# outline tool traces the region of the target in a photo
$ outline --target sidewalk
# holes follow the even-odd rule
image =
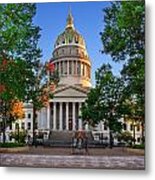
[[[144,157],[142,156],[72,156],[62,156],[42,155],[32,155],[26,154],[28,155],[22,154],[0,154],[1,158],[1,166],[6,166],[29,167],[33,167],[54,168],[83,168],[104,169],[121,169],[140,170],[144,170]]]
[[[25,151],[14,153],[13,151],[12,153],[2,152],[0,154],[0,165],[3,166],[8,166],[31,167],[36,167],[59,168],[82,168],[105,169],[122,169],[139,170],[143,170],[145,167],[144,162],[144,151],[124,148],[115,148],[111,149],[107,148],[106,149],[100,148],[90,148],[89,151],[89,155],[85,154],[84,150],[78,151],[76,151],[76,154],[72,154],[71,149],[72,148],[56,148],[30,147]]]

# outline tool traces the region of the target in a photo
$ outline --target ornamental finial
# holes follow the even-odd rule
[[[74,26],[73,19],[71,11],[71,7],[69,7],[69,11],[68,15],[67,20],[66,28],[73,28],[74,30]]]

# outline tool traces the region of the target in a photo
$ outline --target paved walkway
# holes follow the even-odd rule
[[[72,155],[72,149],[70,148],[59,148],[47,147],[45,148],[41,146],[40,146],[36,148],[34,147],[29,147],[15,148],[3,149],[5,148],[0,148],[0,153],[11,153],[15,154],[16,153],[25,154],[50,155],[57,155],[68,156]],[[90,156],[144,156],[145,154],[144,150],[139,149],[125,148],[120,147],[116,147],[111,149],[107,148],[89,148],[88,151]],[[84,149],[80,150],[76,149],[75,152],[76,155],[86,155],[85,151]]]
[[[43,155],[23,154],[2,154],[4,153],[0,154],[0,165],[3,166],[9,166],[30,167],[37,167],[58,168],[82,168],[111,169],[121,169],[144,170],[144,156],[98,156],[78,155],[61,156],[59,155]]]

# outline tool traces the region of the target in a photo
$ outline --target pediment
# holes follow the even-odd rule
[[[76,88],[72,87],[66,87],[68,88],[63,88],[58,90],[58,91],[55,92],[54,97],[75,97],[73,98],[80,97],[86,97],[87,96],[87,92],[81,89]]]

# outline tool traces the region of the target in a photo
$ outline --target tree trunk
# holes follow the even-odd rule
[[[7,142],[6,141],[6,117],[7,119],[6,114],[6,103],[5,102],[3,103],[2,101],[2,107],[4,107],[4,114],[2,110],[2,113],[3,127],[3,143]]]
[[[35,144],[36,140],[36,131],[35,133],[36,127],[36,110],[34,106],[33,109],[33,144]]]
[[[109,128],[109,148],[111,148],[112,150],[113,146],[113,137],[112,132]]]
[[[5,118],[3,116],[3,143],[7,142],[6,141],[6,133],[5,135],[6,131],[5,133],[6,127],[5,122]]]

